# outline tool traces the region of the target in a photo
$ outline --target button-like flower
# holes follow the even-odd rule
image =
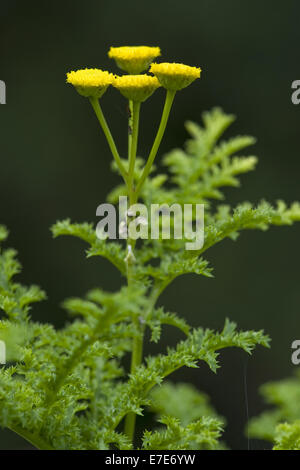
[[[153,63],[150,68],[150,72],[154,74],[157,78],[162,86],[168,90],[177,91],[190,85],[195,79],[200,78],[200,74],[201,70],[200,68],[188,66],[183,64],[173,63]]]
[[[138,74],[148,69],[152,61],[157,57],[161,55],[160,47],[136,46],[124,46],[122,47],[111,47],[108,53],[108,56],[116,61],[117,66],[121,69],[131,74]]]
[[[113,84],[115,79],[114,75],[106,71],[103,71],[99,69],[81,69],[83,70],[72,71],[67,74],[67,82],[71,84],[75,87],[79,94],[85,97],[92,98],[100,98],[105,92],[109,85]]]
[[[136,102],[142,102],[152,95],[155,90],[160,86],[160,84],[156,77],[154,77],[147,75],[123,75],[125,76],[116,77],[112,85],[117,88],[126,99]]]

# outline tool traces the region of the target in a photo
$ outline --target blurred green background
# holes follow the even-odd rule
[[[177,96],[160,154],[183,144],[187,136],[183,123],[188,119],[200,122],[202,112],[216,105],[239,117],[227,135],[248,134],[258,137],[258,144],[248,152],[260,157],[257,171],[243,177],[241,190],[227,189],[228,201],[233,204],[245,200],[256,202],[263,198],[273,201],[280,197],[289,202],[299,199],[299,134],[300,108],[291,103],[291,82],[300,78],[297,49],[300,39],[299,21],[300,5],[299,1],[179,0],[126,1],[74,0],[42,2],[2,0],[0,10],[0,78],[7,84],[7,104],[0,106],[1,151],[0,178],[0,222],[8,226],[11,232],[9,245],[17,248],[24,270],[20,279],[26,283],[38,283],[48,292],[49,300],[35,307],[33,317],[42,321],[50,321],[59,326],[64,324],[66,315],[59,305],[65,297],[84,294],[89,289],[98,285],[107,290],[117,289],[122,281],[111,266],[101,259],[85,260],[83,243],[69,239],[52,240],[49,228],[56,220],[68,217],[75,221],[96,221],[95,209],[119,180],[110,170],[110,153],[90,106],[65,83],[65,73],[75,68],[98,67],[118,71],[106,55],[110,45],[160,45],[164,60],[182,62],[203,67],[203,77]],[[236,244],[228,240],[208,252],[207,257],[215,268],[213,280],[191,275],[176,281],[165,293],[161,301],[168,309],[184,315],[191,324],[220,329],[226,316],[243,328],[264,329],[272,336],[272,350],[259,349],[249,360],[241,351],[233,350],[221,354],[222,368],[216,376],[203,365],[197,370],[181,370],[172,379],[190,381],[210,395],[217,410],[229,421],[225,437],[231,448],[263,449],[268,445],[257,441],[248,442],[244,434],[246,415],[245,376],[247,383],[249,416],[259,413],[264,407],[258,393],[259,384],[290,375],[295,368],[290,362],[291,342],[300,337],[299,304],[299,226],[272,229],[268,233],[244,232]],[[127,117],[125,100],[112,89],[103,97],[103,107],[114,134],[118,134],[121,151],[126,152]],[[143,106],[141,126],[143,135],[139,150],[142,156],[147,152],[162,109],[163,93],[161,89]],[[0,449],[29,448],[25,442],[8,432],[0,431]],[[148,352],[158,351],[178,339],[172,330],[166,330],[161,345],[148,347]]]

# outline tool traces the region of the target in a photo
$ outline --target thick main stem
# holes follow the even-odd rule
[[[128,180],[127,184],[129,200],[129,207],[136,203],[136,195],[134,185],[134,173],[138,139],[140,104],[139,102],[133,102],[131,105],[131,122],[132,126],[131,133],[129,133],[129,163]],[[135,325],[140,334],[140,335],[134,338],[133,342],[131,362],[130,373],[133,373],[142,361],[144,327],[137,318],[135,321]],[[128,238],[127,243],[127,276],[128,286],[132,285],[134,281],[132,274],[132,263],[135,261],[130,257],[133,256],[133,249],[135,245],[135,240]],[[132,442],[134,438],[136,414],[132,412],[126,416],[124,432],[130,440]]]
[[[149,174],[155,158],[157,154],[161,141],[165,131],[171,109],[172,105],[176,92],[171,90],[167,90],[165,102],[163,111],[159,127],[151,150],[146,164],[141,177],[137,186],[136,192],[138,196],[144,182]]]
[[[132,374],[141,363],[143,355],[143,345],[144,329],[142,325],[136,324],[137,327],[140,331],[140,336],[135,338],[134,340],[132,353],[130,374]],[[136,419],[136,415],[133,411],[127,414],[125,421],[125,426],[124,431],[127,436],[131,442],[134,440],[135,429]]]
[[[143,346],[144,332],[145,328],[143,324],[139,324],[135,325],[140,329],[141,336],[136,338],[134,342],[131,365],[131,373],[133,373],[137,367],[141,364],[142,360],[143,352]],[[126,416],[125,423],[125,433],[132,443],[134,437],[136,418],[136,413],[130,413]],[[146,312],[146,317],[154,307],[162,289],[158,288],[154,288],[151,295],[149,299],[149,304],[148,308]]]
[[[111,151],[114,158],[121,174],[126,184],[127,182],[127,174],[120,157],[116,146],[108,125],[104,116],[98,99],[91,97],[90,100],[92,106],[105,135]]]
[[[128,184],[129,204],[130,206],[138,200],[138,196],[144,182],[149,174],[158,150],[167,125],[169,115],[176,92],[168,90],[166,94],[166,98],[162,115],[159,127],[151,150],[143,172],[135,190],[134,185],[134,170],[137,146],[138,127],[139,119],[140,103],[132,103],[132,138],[129,133],[129,165]],[[139,320],[136,320],[136,327],[140,334],[134,339],[133,346],[130,372],[133,373],[142,362],[143,348],[144,326]],[[136,413],[130,412],[125,419],[125,433],[131,442],[134,440],[136,417]],[[132,282],[130,259],[128,259],[127,269],[128,285]],[[128,239],[127,248],[131,253],[136,241]],[[156,302],[150,301],[150,310]]]

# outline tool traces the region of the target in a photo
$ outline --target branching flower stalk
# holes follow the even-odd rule
[[[139,119],[141,103],[129,100],[129,105],[132,114],[131,123],[131,128],[128,137],[129,141],[128,146],[130,152],[128,155],[129,166],[128,183],[128,189],[129,207],[136,203],[137,199],[134,183],[134,172],[138,141]],[[143,348],[144,324],[137,319],[134,322],[139,335],[135,337],[133,341],[131,361],[130,374],[134,373],[136,369],[140,364],[142,360]],[[126,259],[127,263],[127,283],[130,288],[134,282],[134,277],[132,271],[132,264],[134,261],[134,255],[133,253],[135,241],[128,237],[127,242],[127,254]],[[124,431],[131,442],[134,438],[134,434],[136,417],[135,413],[130,412],[126,417]]]
[[[89,98],[106,138],[117,165],[127,187],[127,194],[129,201],[128,219],[130,220],[130,207],[136,203],[145,181],[150,173],[166,128],[172,105],[176,92],[192,83],[195,79],[200,77],[200,68],[186,66],[181,64],[165,64],[153,64],[149,70],[153,72],[154,77],[146,75],[127,75],[116,77],[112,83],[128,100],[128,107],[130,111],[128,139],[128,172],[125,171],[114,141],[98,101],[98,97],[90,96]],[[159,127],[145,166],[141,175],[135,184],[134,178],[138,141],[140,109],[142,104],[161,84],[166,88],[166,98]],[[133,321],[139,334],[134,339],[133,344],[130,373],[133,374],[142,361],[143,351],[143,340],[145,325],[145,319],[141,317]],[[128,48],[124,51],[122,47],[120,52],[116,47],[109,55],[118,57],[121,55],[123,60],[121,68],[128,72],[135,70],[142,71],[149,66],[149,60],[137,68],[136,64],[138,51]],[[132,265],[135,261],[134,253],[135,241],[128,236],[127,243],[127,254],[126,258],[128,287],[134,285],[135,280]],[[131,412],[126,416],[125,425],[125,433],[132,442],[134,437],[136,414]],[[156,299],[149,304],[150,311],[154,308]],[[152,56],[152,49],[145,51]],[[86,70],[87,77],[90,71]],[[86,86],[82,82],[82,87]]]
[[[127,187],[127,192],[129,203],[128,219],[130,220],[130,207],[136,203],[144,183],[150,172],[156,156],[165,131],[176,91],[187,86],[200,76],[200,69],[179,64],[153,64],[149,70],[153,72],[154,77],[146,75],[126,75],[119,77],[115,77],[111,84],[117,88],[128,100],[128,107],[130,111],[128,139],[128,171],[126,172],[120,157],[113,138],[99,103],[99,87],[103,86],[103,82],[93,83],[96,90],[91,88],[89,80],[89,69],[85,71],[85,81],[80,82],[81,90],[87,88],[88,90],[84,95],[90,94],[89,99],[102,128],[116,163]],[[134,179],[138,140],[140,111],[141,105],[161,84],[166,88],[166,97],[160,124],[151,150],[140,178],[135,183]],[[153,51],[151,47],[146,50],[147,61],[137,65],[139,58],[139,50],[132,48],[112,48],[109,55],[116,59],[118,65],[122,57],[121,68],[128,72],[135,71],[139,73],[149,66],[149,59],[154,58],[158,51]],[[133,374],[142,361],[143,349],[143,340],[145,325],[145,318],[134,319],[135,327],[139,333],[133,341],[132,355],[130,373]],[[135,261],[134,249],[135,241],[129,236],[127,240],[127,253],[126,258],[128,287],[132,287],[135,281],[132,265]],[[136,413],[128,413],[125,422],[125,432],[131,442],[134,436]],[[83,74],[83,70],[68,74],[68,81],[73,84],[77,74]],[[152,300],[149,310],[154,308],[156,302]],[[94,79],[96,71],[92,70],[92,78]],[[101,70],[98,77],[103,80]],[[77,88],[79,83],[74,83]],[[104,93],[100,92],[101,97]]]
[[[150,172],[165,131],[176,91],[188,85],[195,79],[200,77],[200,69],[179,64],[153,64],[150,69],[157,78],[144,75],[133,75],[118,77],[111,83],[129,100],[128,105],[130,112],[130,120],[128,136],[128,174],[124,169],[113,139],[106,122],[97,99],[90,96],[91,102],[122,176],[127,186],[127,193],[129,201],[128,217],[130,221],[130,207],[136,203],[144,183]],[[152,147],[142,174],[135,187],[134,179],[138,140],[140,111],[141,105],[160,85],[161,82],[166,88],[166,97],[160,124]],[[133,341],[130,372],[132,375],[142,362],[143,352],[143,342],[145,326],[145,319],[141,317],[134,320],[135,327],[139,333]],[[127,240],[127,254],[126,258],[128,287],[134,285],[135,280],[132,265],[135,261],[134,249],[135,241],[129,236]],[[131,412],[126,416],[125,425],[125,433],[132,442],[134,437],[136,414]],[[135,54],[129,49],[125,55],[127,62],[126,66],[122,66],[128,71],[132,70],[131,61],[135,60]],[[156,299],[150,302],[149,310],[154,309]]]
[[[138,196],[146,179],[150,172],[159,148],[162,139],[166,128],[173,101],[174,100],[176,91],[172,90],[166,90],[166,97],[163,111],[159,127],[152,147],[144,169],[140,179],[138,182],[136,191]]]
[[[108,125],[102,111],[98,98],[94,97],[90,97],[89,99],[104,133],[108,143],[111,151],[114,158],[125,183],[127,183],[127,174],[120,157],[115,143],[111,133]]]

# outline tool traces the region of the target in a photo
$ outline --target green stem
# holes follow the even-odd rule
[[[133,125],[132,121],[133,107],[133,103],[130,99],[129,101],[128,106],[129,113],[128,126],[128,157],[131,153],[131,149],[132,135],[132,129]]]
[[[140,330],[141,335],[134,340],[130,372],[133,373],[136,369],[142,362],[143,350],[143,343],[145,326],[140,323],[136,323],[137,328]],[[124,431],[127,436],[130,440],[132,442],[134,438],[136,418],[136,413],[131,412],[126,415],[125,420],[125,426]],[[160,295],[167,283],[162,286],[158,286],[154,287],[151,294],[149,298],[149,306],[145,314],[145,318],[149,314],[154,307]],[[118,425],[120,421],[116,422],[116,426]]]
[[[140,336],[136,337],[134,340],[132,353],[130,374],[134,373],[137,367],[141,364],[142,360],[143,352],[144,327],[137,323],[136,325],[140,332]],[[135,429],[136,419],[136,415],[133,411],[127,414],[125,420],[125,424],[124,431],[127,436],[131,442],[134,440]]]
[[[138,102],[131,102],[131,118],[130,122],[132,126],[132,134],[129,133],[129,142],[128,146],[129,150],[129,161],[128,184],[129,208],[137,201],[134,185],[134,173],[138,139],[140,106],[142,104]],[[133,342],[131,362],[130,373],[134,373],[135,369],[142,363],[144,326],[136,319],[135,325],[140,334],[139,336],[134,338]],[[124,432],[132,442],[134,437],[136,417],[135,413],[131,412],[126,415]],[[127,265],[127,278],[129,287],[134,281],[132,273],[132,261],[128,258]],[[135,240],[127,239],[127,250],[133,250],[135,244]]]
[[[167,90],[164,108],[163,111],[159,127],[150,153],[146,164],[141,177],[137,186],[136,192],[138,196],[143,184],[150,172],[153,163],[160,145],[161,141],[165,131],[169,116],[172,105],[175,95],[176,91]]]
[[[176,92],[168,90],[166,94],[166,98],[159,128],[146,164],[141,177],[138,183],[136,190],[134,190],[134,170],[137,146],[138,129],[139,119],[140,103],[132,103],[132,138],[129,143],[128,147],[130,151],[129,158],[129,165],[128,186],[129,202],[130,206],[137,201],[139,192],[144,182],[149,174],[167,125],[169,115]],[[143,352],[144,326],[137,319],[136,326],[141,335],[135,337],[133,344],[130,373],[133,374],[142,361]],[[125,419],[125,433],[131,442],[134,440],[136,417],[135,412],[129,412]],[[159,292],[155,291],[151,297],[150,302],[149,311],[154,307]],[[128,286],[133,281],[132,276],[130,262],[128,262],[127,269]],[[128,239],[127,247],[133,248],[135,241]]]
[[[129,191],[134,191],[134,172],[135,164],[137,149],[138,136],[139,126],[139,122],[140,108],[141,102],[132,102],[132,133],[130,147],[129,160],[128,183]],[[130,204],[134,203],[134,201],[130,201]],[[134,196],[131,197],[134,199]]]
[[[127,174],[120,157],[113,138],[106,120],[104,116],[98,99],[93,97],[89,98],[89,99],[104,133],[108,143],[111,151],[121,174],[126,184],[127,182]]]

